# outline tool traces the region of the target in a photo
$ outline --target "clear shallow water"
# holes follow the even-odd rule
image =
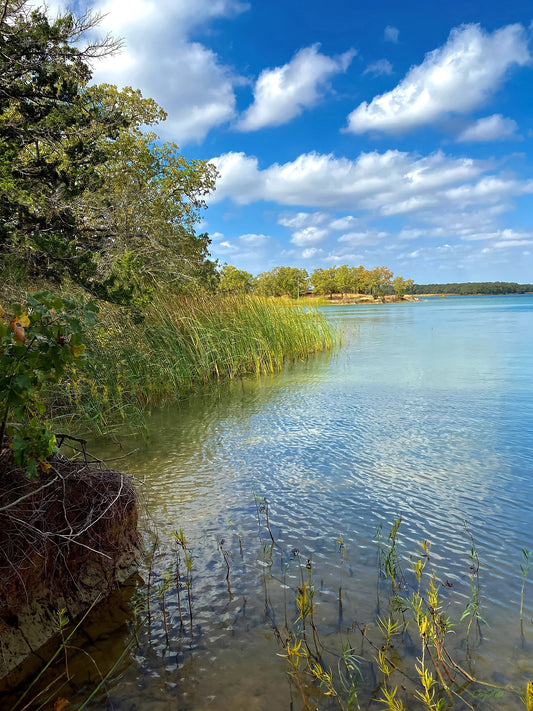
[[[384,537],[400,513],[399,550],[407,570],[409,557],[424,539],[432,542],[431,559],[439,580],[452,584],[441,591],[458,620],[469,598],[470,541],[464,530],[465,520],[474,535],[481,564],[483,639],[475,642],[469,658],[459,634],[452,644],[459,659],[484,680],[521,689],[532,676],[533,587],[528,581],[525,592],[525,640],[520,640],[519,618],[522,548],[532,549],[533,453],[533,296],[511,297],[452,297],[395,305],[330,307],[325,312],[345,333],[341,350],[295,365],[276,376],[235,383],[151,417],[151,443],[127,461],[127,470],[145,480],[151,544],[158,537],[152,564],[153,589],[175,571],[176,549],[173,531],[183,528],[193,555],[193,631],[180,627],[175,584],[165,593],[169,642],[162,622],[161,595],[153,605],[151,624],[139,625],[144,615],[132,613],[147,591],[142,584],[96,615],[90,652],[105,671],[139,630],[135,644],[89,709],[179,709],[285,709],[301,707],[297,692],[290,688],[273,625],[297,618],[294,596],[311,560],[321,636],[339,650],[341,642],[361,647],[361,634],[348,628],[376,620],[377,530],[381,524]],[[504,697],[485,697],[475,708],[524,708],[510,691]],[[258,500],[267,500],[272,534],[277,544],[273,547]],[[342,621],[339,617],[338,588],[343,583]],[[115,456],[117,451],[102,446],[99,456]],[[346,558],[339,551],[339,537],[345,542]],[[374,689],[376,679],[368,678],[368,690]],[[140,572],[148,579],[148,562]],[[224,553],[230,565],[229,583]],[[107,624],[105,636],[97,631]]]

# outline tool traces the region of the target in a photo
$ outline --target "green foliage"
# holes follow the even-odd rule
[[[252,289],[253,278],[252,274],[230,265],[224,265],[220,272],[220,278],[218,286],[218,290],[225,293],[244,294],[250,293]]]
[[[336,267],[332,267],[327,269],[315,269],[311,276],[311,281],[315,293],[321,295],[330,295],[334,293],[337,286],[335,277],[336,275]]]
[[[63,299],[48,291],[42,291],[29,296],[27,306],[12,304],[8,313],[0,309],[0,390],[3,407],[0,426],[0,452],[3,447],[6,436],[10,437],[15,464],[25,468],[29,477],[37,476],[39,467],[45,472],[49,467],[46,460],[54,452],[55,438],[46,419],[46,406],[44,396],[48,388],[62,379],[68,366],[84,357],[85,347],[83,336],[84,325],[94,322],[97,306],[91,301]]]
[[[323,295],[337,293],[345,295],[349,293],[356,294],[369,294],[379,298],[389,292],[393,273],[386,267],[378,267],[372,270],[367,270],[361,265],[354,267],[343,265],[339,267],[334,266],[326,269],[314,269],[310,280],[315,294]],[[402,277],[396,277],[400,279],[403,283]]]
[[[401,300],[404,296],[407,288],[407,283],[402,277],[398,276],[393,279],[393,287],[397,298]]]
[[[260,296],[276,296],[274,297],[288,296],[297,299],[307,291],[309,287],[309,277],[306,270],[292,267],[277,267],[270,272],[265,272],[258,275],[255,280],[253,288],[254,293]]]
[[[209,239],[206,234],[196,235],[194,227],[205,204],[205,197],[214,187],[216,168],[203,160],[186,161],[174,143],[160,144],[157,134],[140,130],[165,118],[165,113],[153,100],[143,98],[140,92],[127,88],[120,91],[112,85],[88,86],[91,78],[90,59],[116,51],[118,45],[109,39],[83,47],[84,36],[92,34],[99,18],[89,15],[77,17],[70,12],[51,22],[42,10],[32,10],[28,0],[6,1],[0,16],[0,266],[23,264],[30,279],[43,278],[48,282],[62,283],[68,277],[99,298],[143,308],[159,285],[172,282],[176,291],[201,286],[211,289],[216,279],[214,264],[208,258]]]
[[[96,267],[91,240],[79,241],[80,224],[75,209],[80,199],[97,188],[101,181],[97,168],[106,161],[105,142],[112,139],[124,119],[120,112],[96,105],[88,105],[84,90],[91,76],[88,60],[113,49],[113,43],[94,44],[82,49],[79,43],[83,35],[94,23],[92,17],[75,18],[70,12],[50,23],[43,10],[31,9],[29,2],[8,0],[3,4],[0,26],[0,259],[13,254],[26,264],[31,274],[39,274],[55,281],[70,273],[79,281],[87,282],[93,277]]]
[[[133,300],[142,308],[149,295],[170,282],[174,292],[185,291],[201,286],[211,289],[216,280],[215,266],[208,258],[209,239],[206,234],[196,235],[195,226],[205,205],[205,196],[214,189],[216,169],[206,161],[196,160],[186,161],[174,143],[161,143],[156,133],[145,128],[156,124],[166,115],[153,100],[143,98],[140,92],[127,88],[120,91],[110,84],[87,89],[93,102],[106,107],[110,111],[119,109],[128,119],[127,129],[121,129],[112,143],[107,143],[108,158],[99,170],[102,180],[101,188],[86,197],[82,210],[85,227],[101,237],[98,243],[99,283],[103,296],[115,302],[126,304]]]

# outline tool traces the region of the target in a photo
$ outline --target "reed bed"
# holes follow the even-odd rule
[[[281,300],[253,297],[228,297],[166,298],[160,295],[152,304],[141,323],[119,309],[108,306],[101,310],[98,325],[87,333],[87,360],[82,370],[73,369],[53,397],[54,410],[62,416],[68,413],[80,426],[102,434],[125,422],[136,427],[142,427],[146,416],[152,407],[177,400],[212,382],[279,371],[288,362],[304,359],[316,352],[332,347],[339,338],[325,317],[313,310],[291,306]]]

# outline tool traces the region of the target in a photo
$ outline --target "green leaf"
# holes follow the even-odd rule
[[[30,389],[32,386],[32,379],[28,373],[21,373],[13,380],[19,390]]]

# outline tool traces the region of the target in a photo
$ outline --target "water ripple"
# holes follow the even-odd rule
[[[311,568],[317,590],[321,623],[333,634],[338,626],[338,588],[342,584],[346,619],[371,620],[375,616],[378,551],[397,516],[402,516],[397,549],[407,577],[411,560],[423,541],[431,541],[431,563],[452,607],[462,613],[471,595],[472,545],[479,559],[480,593],[488,623],[485,668],[515,654],[508,627],[517,625],[521,591],[521,548],[532,548],[533,412],[533,297],[532,308],[483,300],[434,302],[395,309],[350,307],[329,312],[344,328],[346,342],[336,358],[319,357],[270,378],[233,384],[213,398],[193,399],[183,407],[154,414],[150,451],[141,452],[130,466],[133,474],[146,474],[148,505],[161,542],[155,567],[169,571],[177,560],[172,531],[184,528],[193,553],[195,626],[191,657],[174,639],[173,662],[163,668],[145,658],[146,674],[159,673],[163,682],[145,683],[147,698],[168,700],[172,683],[180,688],[180,708],[200,709],[212,703],[217,709],[282,708],[288,705],[286,691],[274,681],[283,670],[270,629],[269,614],[295,616],[294,595]],[[169,658],[164,629],[159,624],[152,641],[162,657]],[[175,594],[170,595],[168,613],[173,628],[180,624]],[[526,585],[525,618],[533,614],[533,591]],[[262,684],[252,669],[260,665]]]

